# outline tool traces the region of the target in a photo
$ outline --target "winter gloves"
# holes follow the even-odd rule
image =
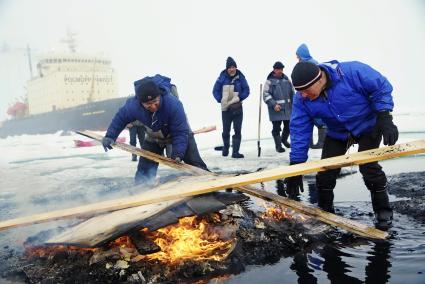
[[[383,137],[383,141],[384,145],[393,145],[397,142],[399,133],[397,128],[394,124],[392,120],[392,115],[387,111],[383,111],[385,112],[379,112],[377,118],[376,126],[378,130],[379,130]]]
[[[105,151],[106,153],[108,150],[109,149],[113,149],[112,146],[115,142],[112,138],[107,137],[103,137],[102,140],[102,144]]]
[[[284,178],[284,182],[286,186],[286,192],[289,198],[294,199],[300,194],[300,191],[304,193],[303,184],[303,180],[302,175],[297,175],[299,176],[295,176]],[[300,163],[301,162],[290,162],[290,165],[292,165]]]

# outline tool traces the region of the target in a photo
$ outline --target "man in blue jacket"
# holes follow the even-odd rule
[[[382,139],[385,145],[394,145],[398,138],[398,128],[393,124],[391,112],[393,109],[392,86],[385,77],[369,66],[360,62],[344,62],[332,61],[317,65],[310,62],[300,62],[296,64],[291,75],[293,84],[297,92],[294,97],[293,109],[290,124],[291,140],[290,165],[306,162],[310,140],[315,118],[320,118],[327,126],[327,133],[322,152],[322,159],[345,154],[348,148],[354,143],[358,143],[360,152],[379,147]],[[381,166],[376,162],[358,166],[362,175],[366,186],[370,192],[377,226],[384,228],[390,225],[392,221],[392,209],[389,203],[387,191],[387,180]],[[334,212],[333,203],[334,196],[333,192],[340,169],[333,169],[317,173],[316,182],[319,207],[329,212]],[[288,192],[295,196],[303,188],[302,176],[296,176],[285,179]]]
[[[250,90],[246,79],[242,72],[237,69],[237,65],[235,61],[232,57],[228,57],[226,61],[226,69],[221,72],[213,88],[213,95],[217,102],[221,104],[223,128],[222,136],[223,142],[222,156],[228,156],[230,144],[230,135],[231,125],[233,122],[234,134],[232,137],[232,158],[244,158],[244,155],[239,152],[241,141],[241,130],[243,118],[243,114],[242,101],[249,96]]]
[[[172,86],[171,79],[158,74],[152,77],[146,77],[140,80],[134,82],[135,92],[135,96],[128,99],[123,107],[121,107],[113,119],[102,142],[105,151],[112,148],[111,146],[128,123],[138,120],[144,126],[146,133],[145,139],[143,142],[142,149],[162,155],[167,145],[172,145],[172,149],[171,158],[178,162],[184,161],[186,163],[203,169],[208,170],[200,155],[192,132],[189,127],[182,103],[171,92]],[[137,184],[145,182],[152,182],[156,175],[158,164],[148,159],[140,157],[135,178]]]

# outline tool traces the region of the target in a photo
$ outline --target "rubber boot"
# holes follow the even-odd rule
[[[282,132],[282,135],[281,140],[283,144],[286,148],[290,148],[290,143],[288,142],[289,134],[289,133]]]
[[[386,187],[384,189],[377,191],[371,191],[371,196],[372,204],[375,215],[375,226],[380,229],[384,230],[390,228],[392,224],[393,215],[393,211],[389,203],[389,199]]]
[[[132,155],[132,161],[137,161],[137,155],[133,154]]]
[[[229,155],[230,141],[230,137],[224,137],[223,135],[223,141],[222,156],[226,156],[225,157]]]
[[[275,145],[276,152],[281,153],[285,152],[285,149],[282,147],[281,143],[281,139],[280,135],[274,135],[273,137]]]
[[[323,210],[331,213],[335,213],[334,207],[333,204],[334,196],[333,189],[319,189],[317,190],[318,206]]]
[[[244,158],[244,155],[240,153],[239,152],[241,141],[242,140],[234,137],[232,137],[232,150],[233,148],[232,158]]]
[[[324,144],[324,142],[326,135],[326,131],[327,131],[326,127],[322,127],[318,128],[318,142],[315,144],[310,146],[310,148],[315,149],[322,149]]]

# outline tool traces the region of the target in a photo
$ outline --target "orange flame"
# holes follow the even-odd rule
[[[267,207],[266,206],[266,210],[261,217],[266,218],[271,218],[277,221],[278,221],[286,219],[300,221],[302,222],[306,220],[306,219],[303,215],[295,213],[293,210],[287,210],[289,209],[284,210],[283,208]]]
[[[189,259],[197,261],[212,260],[219,261],[225,259],[233,248],[234,239],[226,240],[221,239],[219,231],[211,224],[204,219],[195,217],[187,217],[180,219],[178,224],[165,227],[153,232],[148,232],[148,238],[152,239],[157,245],[161,247],[161,251],[143,257],[147,260],[157,260],[173,264]],[[219,218],[217,214],[214,218]]]
[[[26,251],[25,253],[26,257],[30,258],[35,257],[46,257],[50,258],[58,253],[66,251],[67,252],[73,251],[77,251],[81,253],[89,252],[93,252],[99,250],[96,248],[82,248],[74,246],[54,245],[56,246],[48,246],[50,247],[42,246],[26,247]]]
[[[146,229],[141,230],[141,233],[160,247],[162,251],[148,255],[139,255],[136,250],[129,236],[122,236],[113,241],[109,245],[110,248],[119,247],[122,255],[130,255],[133,262],[142,260],[149,261],[157,260],[169,264],[176,264],[185,260],[193,260],[197,261],[214,260],[219,261],[225,259],[230,253],[234,246],[235,237],[224,237],[226,234],[223,229],[213,224],[221,221],[219,214],[213,214],[208,222],[205,218],[195,217],[197,216],[181,218],[178,224],[172,225],[150,232]],[[47,247],[43,246],[27,247],[26,252],[27,257],[51,257],[58,253],[65,251],[79,251],[80,253],[100,251],[96,248],[92,249],[81,248],[73,246],[64,246],[59,245]]]

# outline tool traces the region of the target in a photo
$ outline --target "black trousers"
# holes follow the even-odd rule
[[[223,130],[222,135],[223,143],[224,147],[229,148],[230,146],[230,136],[231,124],[233,123],[234,134],[232,137],[232,142],[233,152],[239,152],[240,145],[241,141],[241,132],[243,117],[243,110],[242,106],[235,109],[230,108],[226,111],[222,111],[222,116]]]
[[[374,162],[366,164],[360,165],[359,168],[366,186],[372,192],[379,191],[385,188],[387,181],[386,176],[378,162]],[[347,152],[348,140],[339,140],[326,136],[321,157],[323,159],[336,156],[343,155]],[[337,177],[341,169],[333,169],[317,173],[316,179],[316,186],[318,190],[331,190],[335,188]],[[382,137],[381,135],[369,134],[364,134],[357,141],[359,148],[359,152],[379,147]]]
[[[140,157],[138,164],[137,171],[135,175],[135,180],[136,184],[140,184],[146,182],[152,182],[156,175],[158,167],[158,163],[150,160],[143,157]],[[184,156],[183,161],[188,164],[205,170],[209,170],[206,165],[200,156],[195,139],[192,132],[189,136],[187,149]],[[160,145],[156,143],[145,140],[142,145],[142,149],[161,155],[164,155],[164,149],[167,147],[164,145]]]
[[[280,134],[281,128],[281,124],[283,124],[282,135],[282,137],[289,137],[290,133],[289,125],[290,121],[288,120],[284,120],[282,121],[272,121],[273,128],[272,129],[272,136],[279,136]]]
[[[129,143],[133,146],[137,146],[137,138],[138,138],[140,146],[141,147],[142,147],[145,135],[145,131],[143,127],[139,126],[134,126],[130,128],[129,129],[130,139]]]

